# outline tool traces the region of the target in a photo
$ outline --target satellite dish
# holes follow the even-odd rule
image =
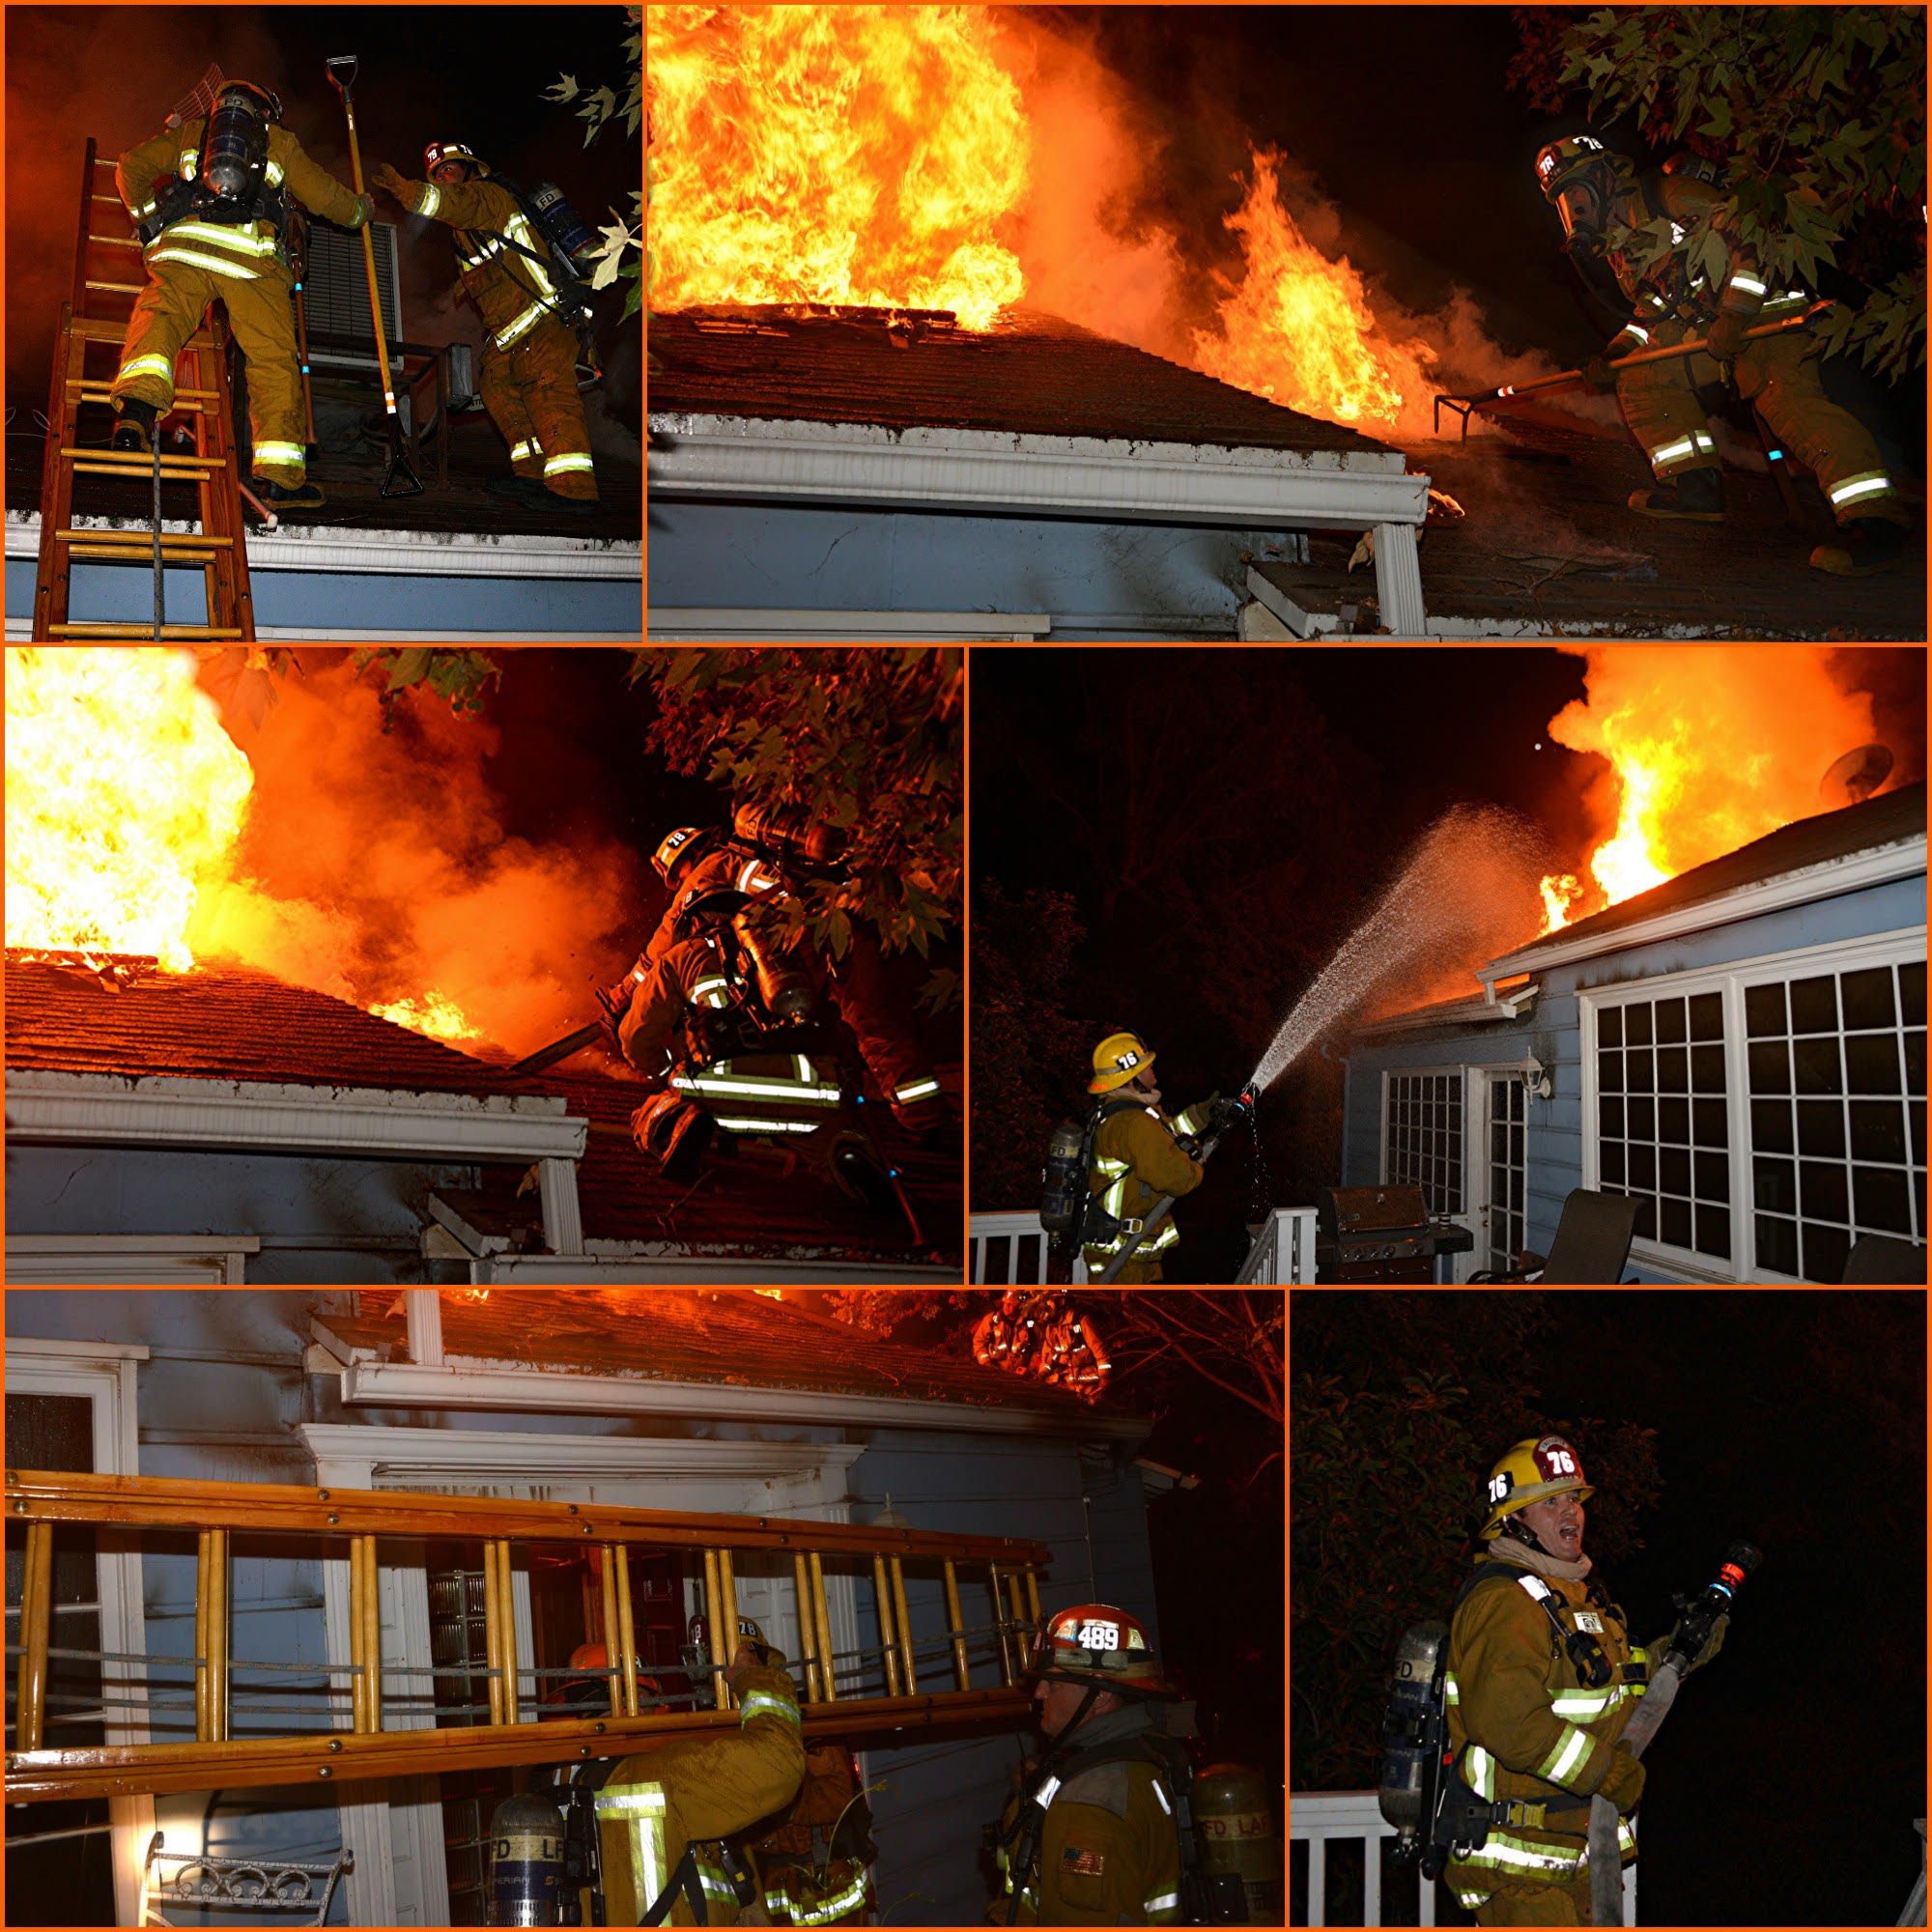
[[[1834,810],[1861,802],[1874,793],[1892,770],[1893,755],[1886,746],[1874,743],[1859,747],[1837,758],[1824,775],[1819,785],[1819,797],[1828,809]]]

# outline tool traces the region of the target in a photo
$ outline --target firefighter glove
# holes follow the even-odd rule
[[[1580,373],[1586,385],[1594,391],[1605,392],[1615,388],[1618,372],[1611,367],[1607,355],[1600,354],[1584,364]]]
[[[1610,1766],[1597,1787],[1597,1793],[1613,1804],[1620,1815],[1629,1815],[1640,1799],[1646,1776],[1646,1767],[1628,1751],[1618,1747],[1613,1750]]]
[[[1685,1676],[1713,1660],[1721,1649],[1728,1627],[1729,1616],[1727,1611],[1717,1618],[1703,1646],[1685,1667]],[[1667,1635],[1650,1650],[1653,1671],[1666,1655],[1671,1644],[1677,1640],[1682,1627],[1681,1620]]]
[[[377,185],[406,208],[412,208],[412,198],[408,191],[412,185],[391,165],[385,162],[376,169],[374,179]]]
[[[1706,334],[1705,352],[1719,362],[1728,363],[1733,360],[1744,346],[1747,325],[1747,319],[1739,314],[1723,313],[1712,324]]]

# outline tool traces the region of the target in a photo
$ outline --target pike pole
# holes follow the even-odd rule
[[[1435,397],[1434,428],[1439,433],[1440,412],[1445,406],[1462,418],[1462,438],[1466,440],[1468,418],[1475,410],[1493,407],[1535,393],[1551,391],[1580,384],[1585,379],[1582,369],[1575,369],[1469,395]],[[1706,340],[1702,339],[1638,352],[1608,361],[1610,370],[1621,370],[1684,357],[1706,350]],[[1749,329],[1743,338],[1747,341],[1770,337],[1808,327],[1835,303],[1822,299],[1798,315]]]
[[[363,220],[361,232],[377,355],[388,425],[390,464],[380,493],[383,497],[421,495],[425,488],[407,461],[402,440],[399,411],[393,387],[378,285],[371,221]],[[354,190],[358,198],[366,198],[352,96],[359,63],[357,56],[329,57],[326,62],[327,76],[342,98],[347,123]],[[398,474],[407,479],[407,487],[397,487]]]
[[[1639,1757],[1670,1710],[1679,1685],[1704,1647],[1719,1617],[1727,1614],[1739,1586],[1763,1561],[1760,1549],[1742,1540],[1728,1547],[1717,1579],[1688,1605],[1681,1596],[1676,1601],[1682,1616],[1665,1657],[1648,1682],[1636,1711],[1616,1741],[1634,1757]],[[1617,1839],[1618,1813],[1615,1804],[1600,1795],[1590,1800],[1588,1836],[1593,1925],[1619,1927],[1624,1924],[1620,1856]]]

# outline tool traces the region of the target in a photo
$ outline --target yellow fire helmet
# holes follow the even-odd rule
[[[1090,1094],[1110,1093],[1133,1080],[1141,1071],[1151,1066],[1155,1055],[1136,1034],[1121,1032],[1109,1036],[1095,1048],[1093,1058],[1094,1074],[1087,1087]]]
[[[1578,1453],[1564,1437],[1549,1435],[1519,1441],[1496,1463],[1489,1478],[1487,1495],[1491,1513],[1480,1533],[1484,1540],[1495,1538],[1505,1519],[1528,1505],[1555,1494],[1577,1492],[1582,1500],[1595,1493],[1585,1478]]]

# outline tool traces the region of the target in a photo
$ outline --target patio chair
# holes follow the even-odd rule
[[[1578,1188],[1567,1196],[1548,1258],[1524,1250],[1519,1269],[1472,1274],[1468,1279],[1471,1285],[1537,1282],[1557,1285],[1598,1285],[1621,1283],[1633,1237],[1636,1205],[1631,1197]]]
[[[1895,1237],[1868,1235],[1859,1237],[1850,1250],[1842,1278],[1843,1284],[1926,1285],[1928,1249]]]

